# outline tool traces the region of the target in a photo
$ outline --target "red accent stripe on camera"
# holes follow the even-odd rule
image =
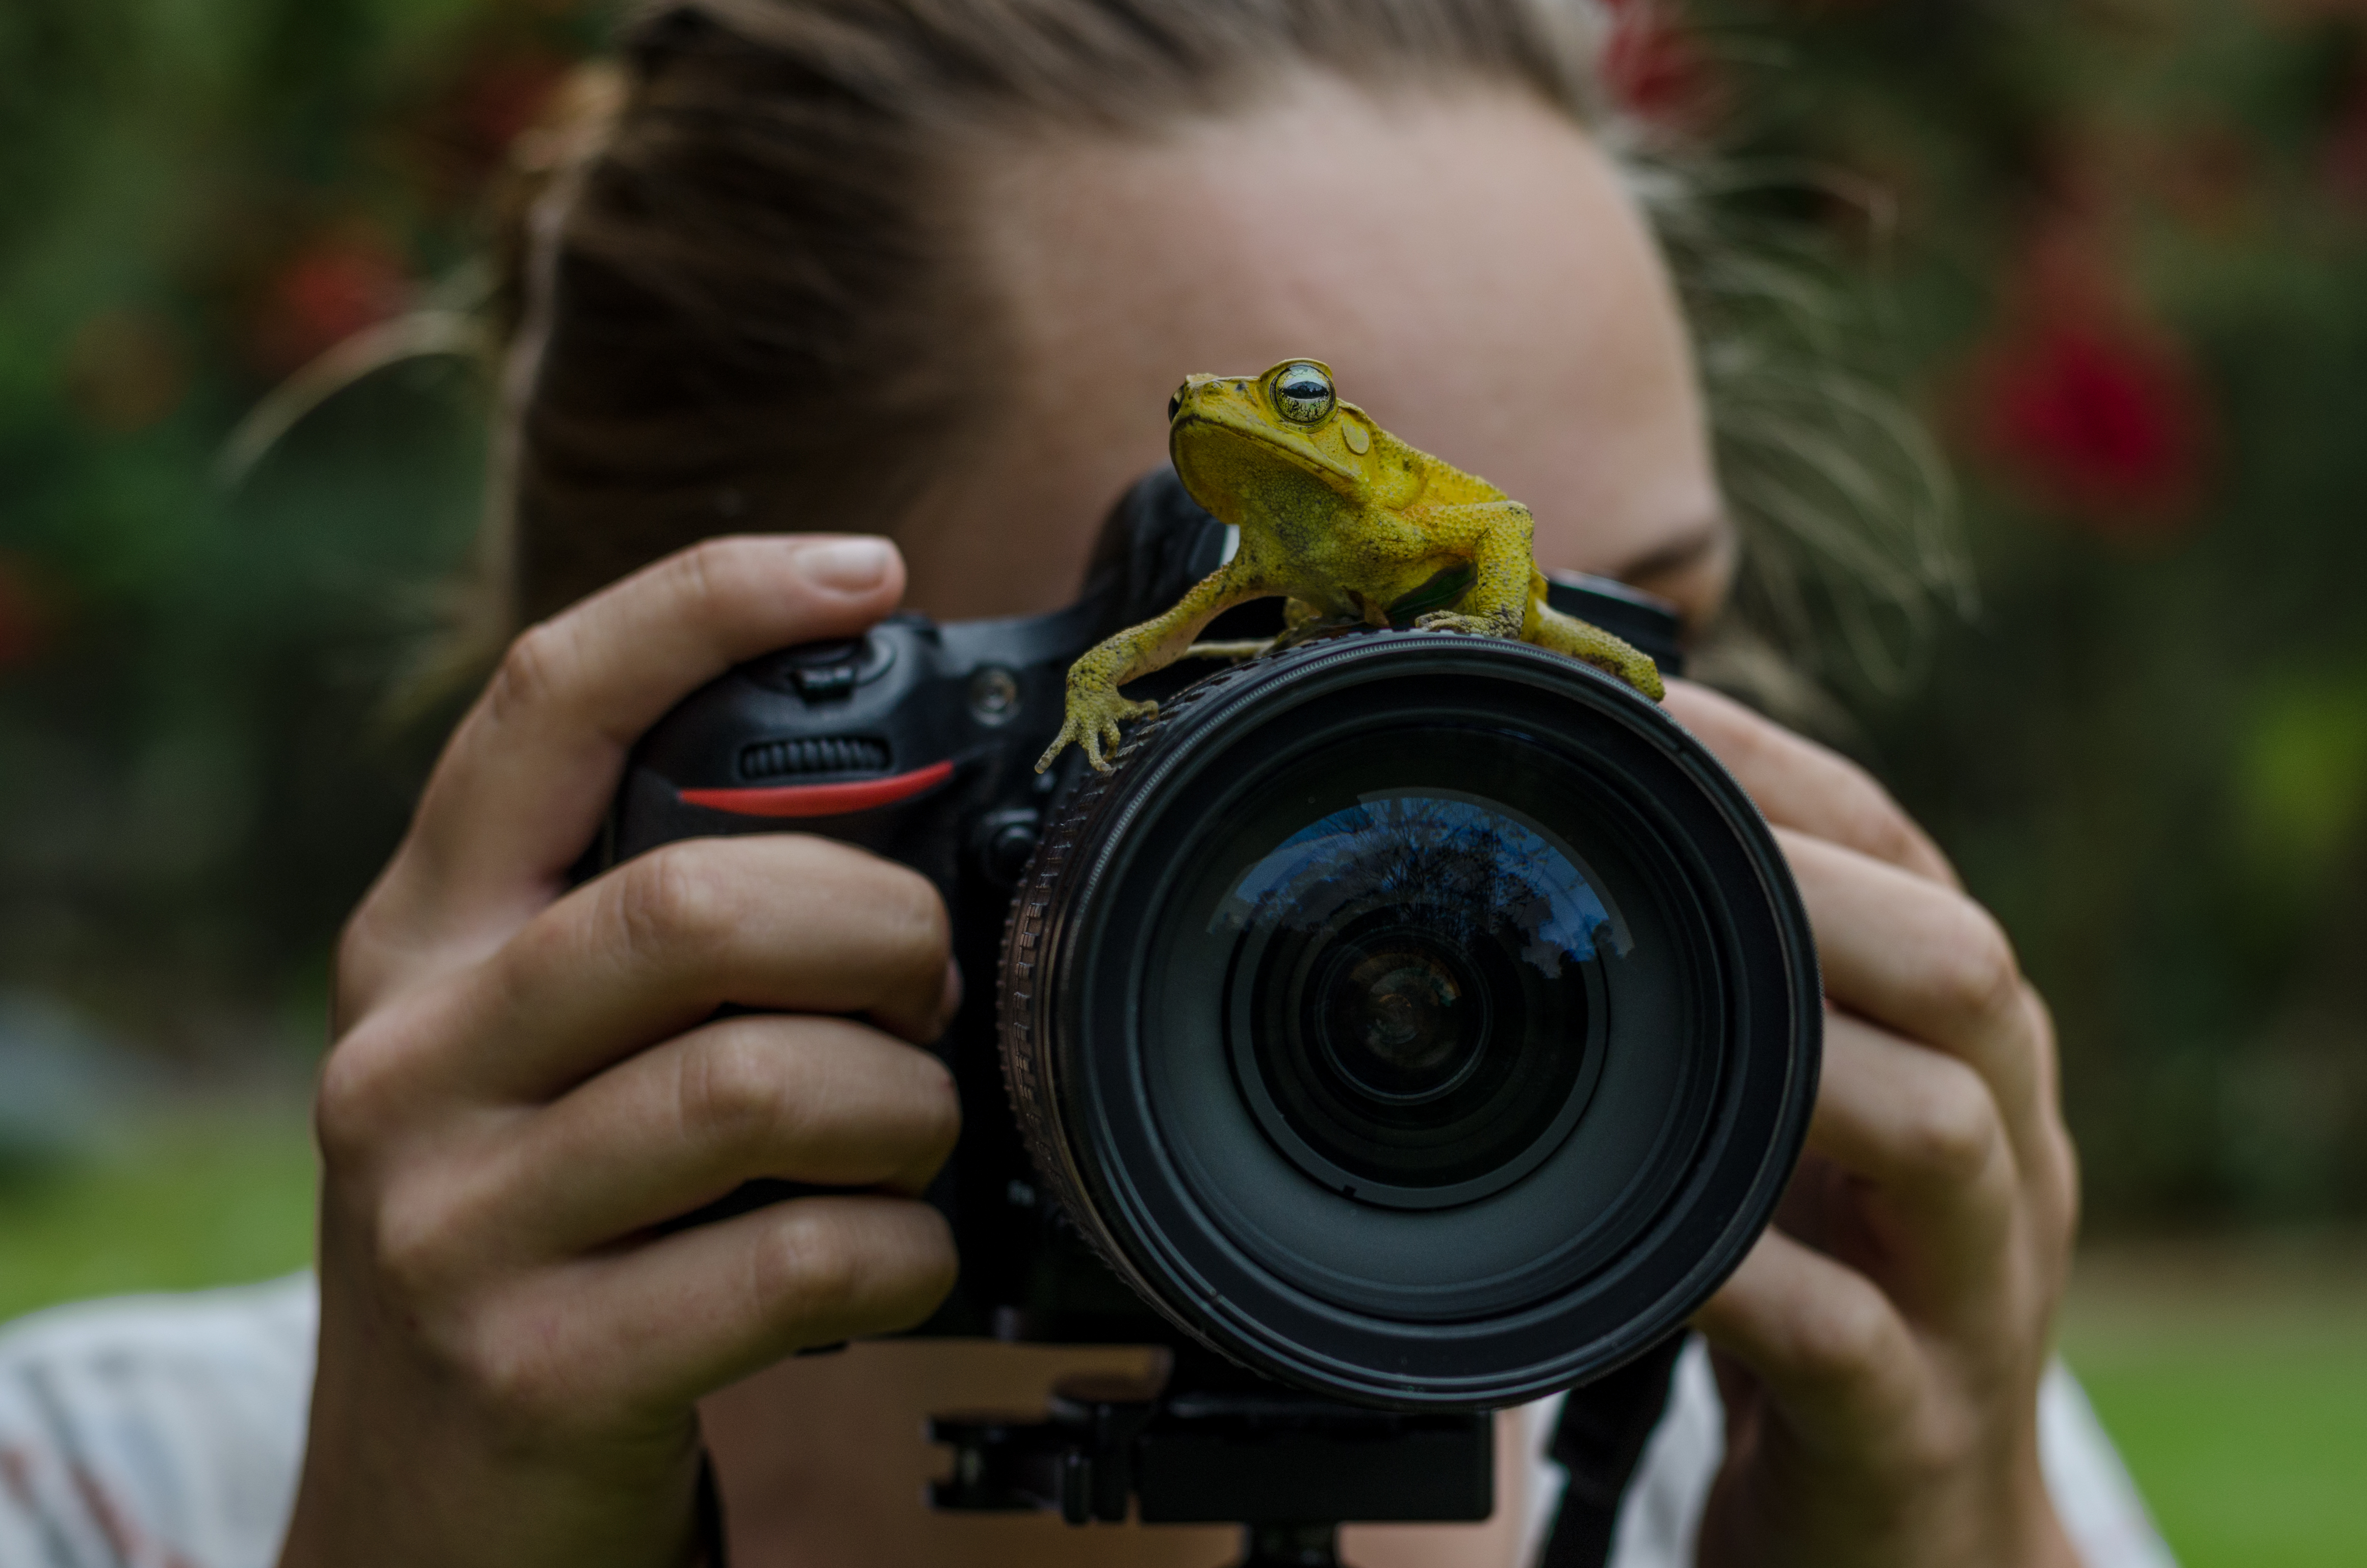
[[[753,788],[683,790],[677,795],[686,803],[742,815],[779,818],[805,818],[844,814],[887,805],[912,798],[944,782],[954,772],[951,759],[912,771],[878,779],[836,783]]]

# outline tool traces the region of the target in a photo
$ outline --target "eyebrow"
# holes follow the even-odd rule
[[[1662,575],[1695,565],[1734,538],[1732,519],[1719,512],[1674,540],[1659,545],[1610,569],[1606,574],[1631,585],[1640,579]]]

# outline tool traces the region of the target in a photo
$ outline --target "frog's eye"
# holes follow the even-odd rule
[[[1286,419],[1304,424],[1319,423],[1331,412],[1335,399],[1332,383],[1323,372],[1311,365],[1295,364],[1285,368],[1273,381],[1272,392],[1278,410]]]
[[[1172,425],[1181,407],[1181,390],[1172,394],[1168,406],[1167,415]]]

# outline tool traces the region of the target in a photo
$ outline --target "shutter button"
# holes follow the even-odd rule
[[[881,638],[866,637],[810,643],[775,656],[759,678],[788,687],[809,701],[850,696],[857,687],[878,679],[894,664],[893,643]]]
[[[801,695],[810,699],[836,696],[852,690],[857,681],[857,666],[852,662],[798,668],[794,671],[794,679]]]

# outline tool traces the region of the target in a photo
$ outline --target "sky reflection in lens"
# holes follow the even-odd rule
[[[1371,793],[1296,832],[1246,870],[1217,906],[1209,929],[1285,928],[1313,933],[1347,918],[1385,906],[1421,906],[1428,930],[1469,940],[1488,934],[1518,933],[1518,955],[1549,979],[1559,979],[1563,961],[1591,962],[1599,946],[1624,957],[1631,944],[1623,926],[1606,908],[1592,879],[1568,848],[1495,802],[1434,790],[1418,793]],[[1441,931],[1442,916],[1462,929]]]

